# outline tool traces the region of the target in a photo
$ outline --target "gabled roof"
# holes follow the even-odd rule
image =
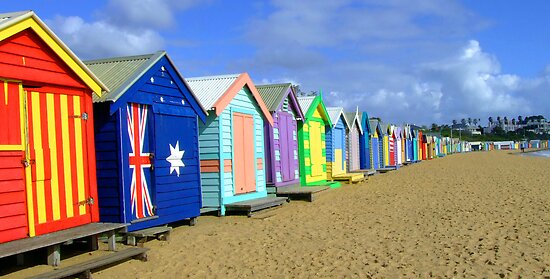
[[[216,116],[219,116],[227,106],[243,87],[247,86],[256,101],[266,120],[273,126],[273,120],[270,113],[248,73],[242,73],[240,74],[209,76],[189,78],[186,80],[204,108],[208,111],[213,110]]]
[[[369,126],[374,129],[378,130],[379,134],[382,135],[384,134],[384,132],[382,128],[381,129],[380,121],[379,121],[375,119],[369,119]]]
[[[347,118],[350,122],[350,127],[351,129],[354,125],[358,125],[356,126],[359,127],[360,134],[363,134],[364,131],[363,130],[360,115],[357,107],[355,112],[346,112],[345,114]]]
[[[183,84],[178,86],[185,86],[192,96],[187,96],[192,98],[197,102],[191,104],[200,116],[203,121],[205,120],[206,111],[200,104],[197,97],[191,89],[170,58],[165,51],[158,51],[157,53],[135,56],[131,56],[92,60],[84,62],[94,74],[108,86],[112,90],[108,93],[104,93],[101,97],[94,97],[94,102],[101,102],[110,101],[115,102],[160,60],[164,57],[168,60],[179,79]]]
[[[319,95],[313,96],[309,96],[299,97],[297,98],[301,108],[304,113],[304,117],[305,117],[304,121],[311,117],[319,105],[321,108],[322,115],[326,121],[326,125],[331,126],[332,126],[332,122],[329,116],[326,108],[323,101],[322,100],[322,93],[319,93]]]
[[[362,112],[360,115],[360,119],[361,125],[363,129],[363,133],[372,134],[372,126],[371,128],[369,117],[367,112]]]
[[[257,85],[256,87],[265,104],[269,111],[274,112],[278,110],[287,96],[290,96],[291,102],[295,102],[295,108],[298,115],[302,120],[304,118],[302,110],[296,99],[295,93],[291,83],[278,83],[280,84],[275,84]]]
[[[326,108],[332,123],[333,127],[334,127],[337,125],[338,121],[341,116],[344,118],[344,125],[348,127],[350,127],[350,123],[347,118],[342,107],[328,107]]]
[[[0,14],[0,41],[12,36],[26,29],[32,29],[51,49],[59,58],[63,60],[66,64],[92,91],[99,96],[101,95],[103,91],[109,91],[108,89],[61,40],[55,34],[33,11],[23,11],[17,12]]]

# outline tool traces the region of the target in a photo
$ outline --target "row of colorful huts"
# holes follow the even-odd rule
[[[196,217],[205,211],[216,210],[223,216],[227,204],[268,197],[269,189],[298,185],[305,186],[320,185],[339,186],[336,181],[343,177],[352,181],[363,178],[367,171],[386,169],[467,150],[466,143],[429,134],[412,125],[397,126],[386,124],[358,110],[348,113],[341,108],[326,108],[321,94],[316,96],[298,97],[291,83],[255,85],[248,74],[184,78],[164,51],[146,55],[82,61],[31,11],[0,15],[0,107],[0,220],[0,243],[46,234],[95,222],[127,223],[129,232]]]

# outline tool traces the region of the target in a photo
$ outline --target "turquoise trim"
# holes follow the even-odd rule
[[[223,188],[224,182],[224,165],[222,157],[223,153],[223,127],[222,123],[223,117],[223,113],[218,116],[219,126],[218,124],[219,134],[219,147],[220,145],[219,152],[220,169],[219,194],[219,203],[220,213],[223,217],[225,214],[225,206],[222,206],[225,204],[224,195],[224,186]]]
[[[223,207],[225,211],[225,204],[229,204],[231,203],[249,200],[254,199],[267,197],[267,191],[265,190],[260,192],[255,192],[243,194],[241,194],[234,196],[225,198],[224,201],[225,202]]]

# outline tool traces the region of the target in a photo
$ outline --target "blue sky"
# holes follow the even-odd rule
[[[248,72],[257,84],[292,81],[306,91],[321,89],[329,106],[342,106],[349,110],[360,109],[389,122],[409,122],[419,124],[446,123],[466,117],[481,118],[485,123],[488,116],[506,116],[513,118],[519,115],[541,114],[550,117],[550,28],[550,2],[542,0],[532,1],[425,0],[421,1],[393,0],[380,1],[368,0],[328,0],[306,1],[284,0],[259,1],[185,0],[116,0],[81,1],[28,0],[3,3],[5,12],[32,9],[83,59],[88,59],[149,53],[161,49],[166,50],[185,77]]]

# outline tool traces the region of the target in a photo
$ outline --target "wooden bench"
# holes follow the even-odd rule
[[[29,278],[38,279],[65,278],[71,276],[79,275],[80,278],[91,278],[91,270],[92,270],[107,266],[133,258],[146,262],[147,258],[146,252],[149,250],[145,248],[137,248],[133,247],[121,251],[112,253],[95,259],[90,260],[70,266],[61,268],[45,273],[34,276]]]
[[[131,232],[126,232],[127,240],[127,244],[134,246],[138,245],[142,246],[146,242],[148,238],[155,238],[162,241],[169,241],[172,228],[167,226],[159,226]]]

